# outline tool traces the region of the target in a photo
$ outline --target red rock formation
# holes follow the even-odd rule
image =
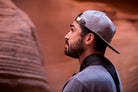
[[[9,0],[0,0],[0,91],[3,92],[48,92],[48,86],[46,78],[43,64],[44,62],[40,46],[37,36],[35,28],[33,24],[24,12],[23,12],[18,8]]]

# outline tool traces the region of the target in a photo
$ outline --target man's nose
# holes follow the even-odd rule
[[[70,32],[65,35],[65,39],[69,39],[70,37]]]

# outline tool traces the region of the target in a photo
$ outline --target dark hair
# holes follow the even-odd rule
[[[94,35],[94,40],[95,38],[93,49],[97,50],[95,51],[105,52],[107,45],[99,36],[84,26],[82,24],[81,26],[80,24],[81,30],[82,28],[81,37],[83,37],[87,34],[89,33],[93,33]]]

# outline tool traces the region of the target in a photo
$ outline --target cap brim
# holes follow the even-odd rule
[[[109,43],[105,40],[103,39],[99,36],[107,45],[107,46],[117,53],[118,54],[120,54],[120,52],[116,49]]]

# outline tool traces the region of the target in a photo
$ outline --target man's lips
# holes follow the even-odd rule
[[[69,48],[68,47],[69,44],[67,39],[66,38],[65,44],[65,48]]]
[[[65,45],[66,49],[68,46],[66,43]]]

